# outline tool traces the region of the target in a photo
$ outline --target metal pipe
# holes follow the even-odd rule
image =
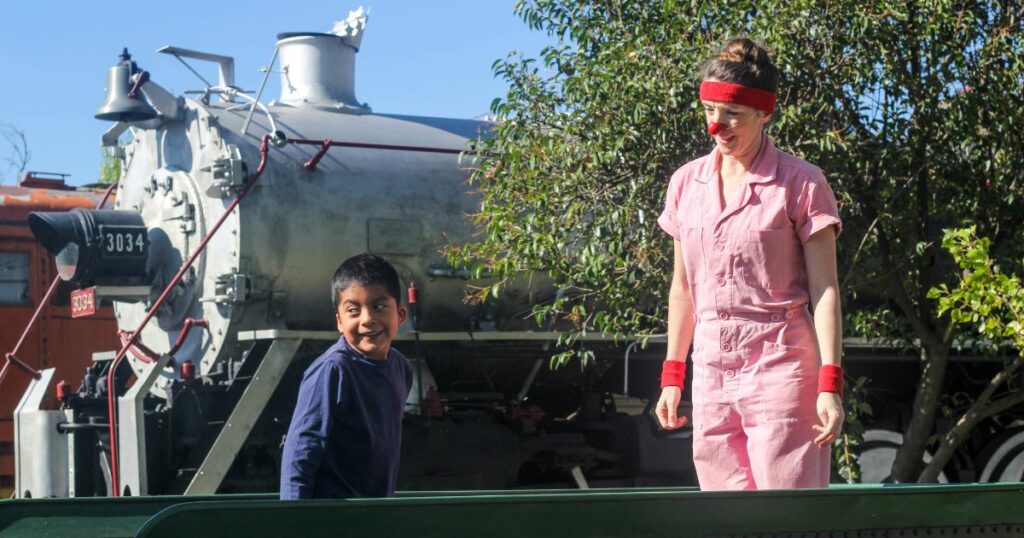
[[[311,158],[304,163],[304,168],[311,171],[315,169],[320,161],[326,154],[330,148],[333,141],[330,139],[323,140],[317,153]]]
[[[368,143],[337,141],[325,140],[297,139],[289,138],[288,142],[295,144],[316,145],[320,146],[326,143],[329,147],[346,147],[367,149],[390,150],[452,154],[460,154],[466,151],[465,149],[443,148],[423,146],[416,146]]]
[[[544,363],[544,359],[540,358],[535,360],[528,375],[523,384],[516,398],[516,403],[522,403],[525,399],[535,379]]]
[[[240,202],[250,191],[266,167],[270,136],[265,134],[261,139],[260,151],[260,161],[257,169],[248,182],[236,196],[217,220],[189,258],[185,261],[157,299],[151,306],[143,320],[118,352],[111,364],[107,379],[107,386],[109,429],[111,453],[111,480],[113,497],[119,497],[119,491],[116,424],[115,399],[113,389],[113,382],[118,365],[148,323],[167,299],[172,291],[208,244],[226,219]]]
[[[129,350],[136,359],[144,363],[149,364],[154,362],[158,359],[159,354],[155,352],[140,342],[136,342],[134,345],[130,346]],[[130,335],[129,331],[117,330],[118,338],[122,345],[123,345],[127,342]]]
[[[41,377],[41,372],[33,368],[19,359],[11,353],[7,353],[5,356],[7,362],[5,364],[4,369],[0,374],[1,375],[6,373],[7,366],[12,363],[37,380]],[[0,377],[0,381],[2,381],[2,377]]]
[[[625,396],[628,396],[629,368],[629,360],[630,354],[633,348],[641,342],[635,341],[628,345],[625,351],[624,360],[623,377],[624,375],[623,386],[623,390],[622,394]]]
[[[255,106],[260,108],[266,115],[270,124],[270,129],[271,133],[276,133],[278,128],[275,120],[267,107],[256,99],[248,95],[233,87],[217,86],[205,88],[204,93],[216,93],[220,95],[225,95],[229,98],[239,97],[250,102]],[[278,145],[277,142],[275,139],[275,144]]]
[[[187,318],[184,322],[182,330],[173,347],[166,353],[169,355],[173,355],[180,349],[183,344],[185,339],[193,327],[194,326],[200,326],[205,328],[209,326],[208,321],[204,318],[197,319],[193,318]]]
[[[265,74],[253,102],[252,103],[241,132],[243,138],[246,134],[252,118],[255,111],[256,105],[261,97],[270,74],[277,57],[279,51],[279,47],[275,47],[274,53],[271,60],[266,69]]]
[[[423,358],[420,352],[420,342],[417,318],[417,313],[418,291],[414,282],[410,282],[407,293],[410,315],[410,321],[412,332],[414,339],[414,355],[416,359],[416,367],[415,378],[417,386],[417,404],[420,415],[424,414],[423,400],[424,394],[422,383]]]
[[[35,325],[39,318],[42,311],[49,303],[60,281],[60,277],[58,276],[53,279],[48,290],[40,301],[35,311],[24,329],[15,346],[11,351],[5,354],[5,362],[3,367],[0,371],[0,386],[1,388],[9,367],[12,362],[23,369],[28,367],[28,371],[35,379],[39,379],[40,373],[16,358],[16,357],[25,341],[28,334]],[[106,190],[103,197],[96,207],[96,209],[101,209],[105,204],[111,195],[118,182],[113,182]]]
[[[182,59],[178,54],[171,54],[208,87],[214,86],[208,81],[197,71],[189,64]]]
[[[57,429],[59,433],[73,433],[77,431],[88,430],[103,429],[108,427],[108,423],[88,423],[57,423]]]

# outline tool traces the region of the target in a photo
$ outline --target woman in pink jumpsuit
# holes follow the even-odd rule
[[[841,317],[836,268],[835,239],[841,227],[834,196],[819,168],[775,148],[763,130],[773,111],[779,75],[765,51],[747,39],[731,41],[705,69],[701,98],[715,146],[710,154],[682,166],[671,178],[659,224],[674,240],[674,272],[669,296],[668,346],[657,413],[663,428],[683,427],[687,418],[677,415],[687,351],[692,344],[693,379],[693,454],[702,490],[726,490],[828,487],[831,444],[842,426]]]

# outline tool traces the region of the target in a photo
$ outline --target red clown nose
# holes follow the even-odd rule
[[[711,122],[708,126],[707,130],[710,135],[714,136],[728,128],[728,126],[722,123],[716,122]]]

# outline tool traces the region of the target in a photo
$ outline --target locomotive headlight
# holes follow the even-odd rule
[[[77,243],[67,243],[56,255],[56,265],[58,274],[62,280],[68,281],[73,278],[79,263],[79,249]]]
[[[132,211],[104,210],[90,210],[77,208],[67,212],[36,212],[29,215],[29,226],[33,234],[47,250],[56,255],[57,270],[60,277],[81,287],[97,284],[112,285],[137,285],[143,283],[146,273],[146,263],[149,250],[148,232],[140,214]]]

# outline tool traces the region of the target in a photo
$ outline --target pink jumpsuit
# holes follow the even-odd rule
[[[719,155],[717,147],[711,154],[682,166],[671,178],[659,225],[680,243],[696,319],[693,347],[693,455],[702,490],[720,490],[828,487],[830,451],[815,445],[817,378],[820,360],[811,314],[803,245],[813,233],[832,225],[841,230],[835,198],[819,168],[775,148],[767,137],[746,179],[723,210],[720,205]]]

